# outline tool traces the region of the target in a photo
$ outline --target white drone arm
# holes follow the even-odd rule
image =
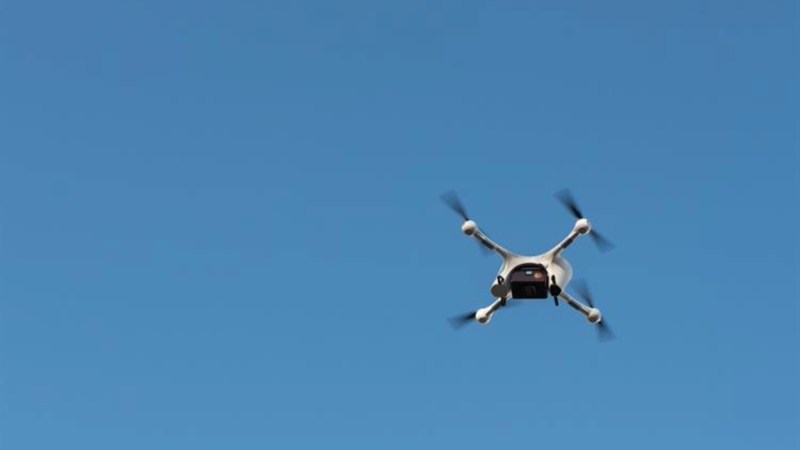
[[[590,322],[595,323],[599,322],[602,317],[600,311],[596,308],[591,307],[583,304],[565,292],[563,290],[558,296],[562,299],[566,301],[571,307],[584,315]]]
[[[584,305],[580,302],[565,292],[562,291],[558,296],[563,299],[572,307],[583,314],[588,316],[590,309],[588,306]]]
[[[492,304],[475,312],[475,318],[479,323],[484,324],[488,324],[490,321],[494,313],[502,307],[507,306],[507,298],[500,297],[495,300]]]
[[[586,219],[581,219],[577,220],[573,229],[568,235],[568,236],[552,249],[548,253],[554,258],[573,243],[579,236],[587,234],[591,231],[591,223]]]
[[[479,228],[475,222],[471,220],[466,220],[462,226],[462,230],[465,234],[474,238],[482,245],[491,250],[499,254],[501,257],[506,258],[511,254],[509,251],[492,240],[484,233]]]

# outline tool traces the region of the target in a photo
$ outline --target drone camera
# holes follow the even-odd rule
[[[538,264],[525,264],[516,268],[510,273],[509,278],[513,298],[518,299],[546,299],[549,293],[548,286],[548,275],[546,269],[542,266]]]

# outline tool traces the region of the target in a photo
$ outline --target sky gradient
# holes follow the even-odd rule
[[[260,449],[557,448],[672,449],[676,448],[793,449],[800,447],[800,297],[797,224],[800,195],[797,2],[785,1],[568,2],[476,1],[465,2],[269,1],[193,2],[11,1],[0,6],[0,447],[4,449]],[[452,332],[445,318],[490,304],[488,288],[500,264],[460,233],[460,221],[438,198],[456,188],[475,220],[500,244],[525,255],[546,251],[566,235],[574,223],[552,194],[569,186],[593,224],[617,245],[606,255],[582,239],[566,252],[579,278],[586,278],[618,339],[598,344],[593,328],[572,309],[545,301],[498,313],[491,324]]]

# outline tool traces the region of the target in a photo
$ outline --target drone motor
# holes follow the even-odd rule
[[[484,324],[488,324],[491,320],[493,312],[491,307],[487,307],[478,310],[475,314],[475,318],[479,323]]]
[[[602,315],[600,312],[597,308],[590,308],[590,309],[587,315],[587,319],[589,322],[594,324],[600,322],[602,319]]]
[[[462,232],[468,236],[472,236],[475,232],[477,229],[477,225],[474,221],[470,220],[466,220],[462,226]]]

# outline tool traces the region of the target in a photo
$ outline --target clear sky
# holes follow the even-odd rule
[[[0,446],[4,449],[395,449],[430,448],[797,449],[800,445],[800,355],[798,263],[799,175],[798,9],[795,1],[396,1],[134,2],[3,1],[0,19]],[[618,247],[605,255],[583,240],[567,251],[578,278],[586,278],[618,339],[598,344],[593,328],[572,309],[545,301],[498,313],[492,324],[451,331],[445,318],[486,305],[499,258],[483,256],[438,197],[450,188],[458,190],[472,215],[499,243],[528,255],[549,249],[571,229],[573,221],[552,194],[570,186],[589,218]]]

